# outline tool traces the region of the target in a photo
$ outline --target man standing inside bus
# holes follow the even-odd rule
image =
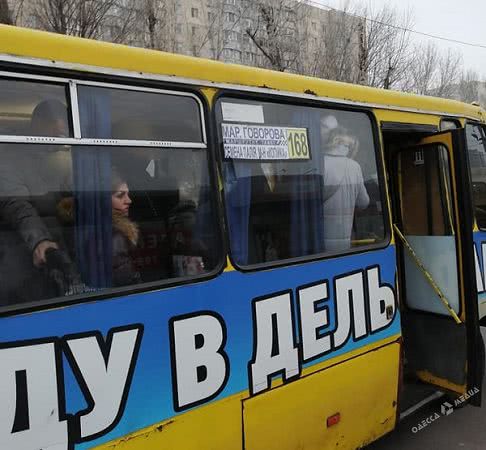
[[[2,235],[0,263],[3,275],[1,282],[2,296],[9,304],[35,300],[53,295],[49,287],[49,283],[42,268],[46,262],[46,252],[50,249],[57,249],[60,235],[60,229],[55,217],[56,196],[60,195],[62,179],[70,169],[70,151],[60,145],[28,145],[22,148],[14,145],[3,153],[3,159],[0,168],[0,216],[4,224]],[[34,108],[31,119],[30,132],[31,136],[68,137],[69,133],[67,109],[59,100],[44,100]]]
[[[351,238],[355,209],[365,209],[369,203],[369,196],[365,187],[361,167],[351,156],[356,153],[358,143],[346,128],[338,126],[337,121],[333,116],[326,116],[321,119],[321,143],[324,154],[322,159],[324,184],[324,247],[326,252],[336,252],[348,250],[351,246]]]

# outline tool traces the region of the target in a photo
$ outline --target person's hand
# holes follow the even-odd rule
[[[54,249],[58,249],[58,245],[52,241],[44,240],[39,243],[35,248],[33,254],[33,262],[34,266],[39,267],[46,263],[46,251],[51,248]]]

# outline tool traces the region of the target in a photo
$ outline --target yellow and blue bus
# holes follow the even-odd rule
[[[357,449],[393,430],[401,418],[440,392],[479,405],[484,355],[478,323],[486,295],[486,234],[486,164],[485,113],[480,107],[447,100],[412,95],[80,39],[0,25],[0,448],[9,450],[126,449]]]

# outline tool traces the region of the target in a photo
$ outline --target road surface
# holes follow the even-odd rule
[[[445,450],[459,449],[470,450],[486,450],[486,445],[486,379],[483,383],[482,398],[482,408],[469,406],[459,409],[455,409],[448,415],[442,415],[441,406],[446,399],[440,399],[427,406],[408,417],[400,423],[396,430],[375,443],[368,446],[366,450]],[[419,424],[428,418],[430,423],[420,429]],[[482,328],[483,339],[486,343],[486,328]]]

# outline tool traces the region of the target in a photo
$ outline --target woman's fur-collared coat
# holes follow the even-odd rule
[[[127,217],[115,210],[112,210],[112,249],[113,253],[112,258],[112,273],[113,287],[141,283],[140,274],[136,269],[132,259],[129,253],[137,246],[139,235],[139,230],[137,224],[132,221]],[[65,224],[73,227],[75,222],[74,213],[74,201],[71,196],[60,201],[57,208],[59,219]],[[74,239],[66,239],[71,244],[69,248],[74,249]]]

